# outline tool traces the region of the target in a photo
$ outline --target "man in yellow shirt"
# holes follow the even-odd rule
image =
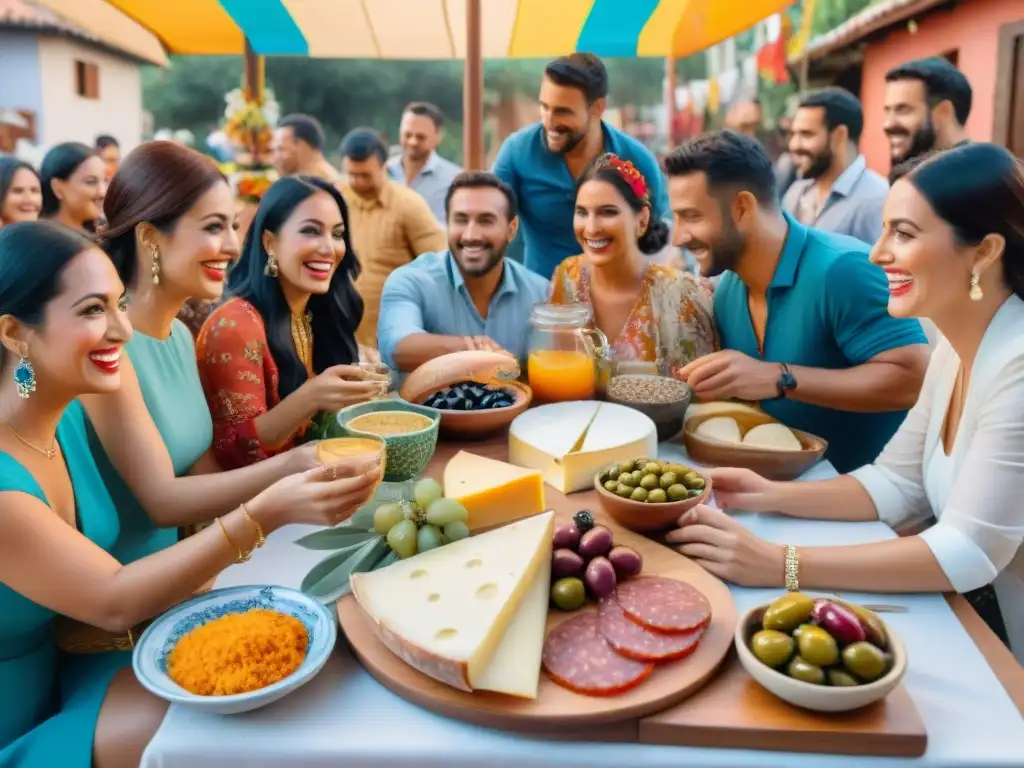
[[[387,148],[379,134],[369,129],[356,129],[347,134],[342,142],[343,169],[348,181],[340,188],[349,208],[349,219],[352,243],[363,269],[355,284],[364,302],[364,315],[356,334],[359,344],[375,348],[381,295],[384,283],[393,270],[412,261],[422,253],[440,251],[446,248],[446,237],[426,202],[414,191],[388,179],[386,167]]]

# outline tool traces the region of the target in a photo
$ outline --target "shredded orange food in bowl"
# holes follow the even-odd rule
[[[285,678],[295,672],[305,659],[309,640],[307,630],[300,620],[280,612],[263,609],[253,609],[245,612],[225,615],[196,628],[182,637],[168,656],[167,665],[168,674],[175,683],[193,694],[208,696],[221,696],[245,693],[264,688]]]

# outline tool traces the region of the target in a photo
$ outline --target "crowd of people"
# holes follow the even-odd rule
[[[427,102],[410,103],[400,120],[401,154],[391,159],[379,133],[361,128],[343,138],[340,169],[326,160],[323,128],[309,115],[288,115],[275,130],[272,156],[279,174],[244,233],[236,232],[238,208],[230,185],[210,158],[171,142],[146,142],[121,159],[114,140],[56,146],[39,167],[0,158],[0,765],[135,766],[166,706],[137,687],[127,652],[147,621],[194,593],[288,522],[334,524],[365,503],[377,479],[373,466],[319,465],[306,438],[312,418],[376,396],[388,367],[404,374],[446,352],[487,348],[526,358],[532,311],[537,304],[586,305],[614,366],[641,362],[688,383],[699,400],[751,400],[784,423],[824,437],[839,478],[821,482],[779,483],[736,468],[710,470],[720,507],[838,520],[882,520],[906,535],[870,545],[799,549],[801,585],[830,590],[962,592],[1019,658],[1024,658],[1024,517],[1013,501],[1024,476],[1024,177],[1021,163],[1002,147],[965,140],[972,91],[961,73],[942,59],[911,62],[888,73],[885,110],[894,168],[889,181],[869,169],[858,150],[864,119],[856,96],[834,88],[806,95],[793,116],[787,154],[775,165],[756,136],[757,104],[731,112],[734,126],[684,143],[659,164],[645,147],[603,120],[608,88],[605,66],[593,55],[572,54],[548,65],[539,90],[540,119],[504,142],[491,171],[465,171],[437,154],[444,117]],[[740,585],[782,586],[785,549],[759,539],[722,511],[700,505],[681,519],[670,541],[708,571]],[[210,307],[192,330],[178,317],[193,300]],[[522,264],[505,255],[521,227],[526,248]],[[921,321],[939,330],[930,345]]]

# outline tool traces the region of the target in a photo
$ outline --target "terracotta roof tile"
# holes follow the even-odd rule
[[[827,33],[817,36],[808,43],[804,53],[810,59],[821,58],[837,50],[857,43],[873,32],[892,26],[912,17],[947,3],[952,0],[884,0],[873,4]]]

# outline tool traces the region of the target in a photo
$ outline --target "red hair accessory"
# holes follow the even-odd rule
[[[609,158],[609,164],[630,187],[636,196],[642,200],[646,199],[648,189],[646,181],[644,177],[634,165],[631,161],[624,160],[612,154]]]

